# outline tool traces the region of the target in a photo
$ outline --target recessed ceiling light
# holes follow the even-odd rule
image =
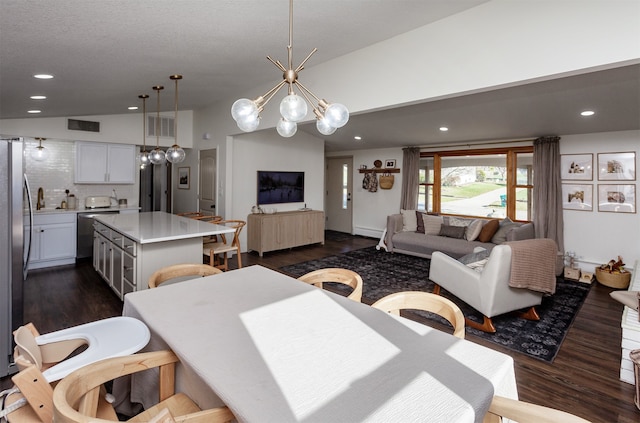
[[[42,95],[34,95],[29,97],[32,99],[35,100],[43,100],[47,98],[46,96]]]
[[[354,139],[358,141],[362,140],[362,137],[360,136],[354,136]]]
[[[583,116],[591,116],[595,114],[595,112],[591,110],[586,110],[580,113]]]
[[[130,106],[129,105],[128,110],[138,110],[138,106]]]
[[[33,76],[38,79],[52,79],[53,77],[53,75],[47,74],[37,74]]]
[[[28,110],[27,112],[31,114],[34,114],[41,113],[41,110]]]
[[[449,128],[444,126],[443,126],[439,128],[440,131],[445,132],[449,130]]]

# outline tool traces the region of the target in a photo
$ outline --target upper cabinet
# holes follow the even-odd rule
[[[136,167],[135,164],[135,146],[131,145],[84,142],[78,142],[76,145],[76,156],[75,183],[80,184],[98,184],[102,183],[115,184],[134,184]]]

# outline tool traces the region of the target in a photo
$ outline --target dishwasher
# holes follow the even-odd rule
[[[94,218],[98,215],[119,213],[119,210],[105,210],[101,211],[95,210],[89,210],[86,212],[79,212],[77,219],[77,241],[76,260],[80,259],[91,258],[93,255]]]

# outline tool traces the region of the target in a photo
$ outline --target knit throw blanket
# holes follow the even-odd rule
[[[553,239],[531,239],[518,241],[506,242],[504,244],[509,246],[512,252],[511,259],[511,269],[509,286],[516,288],[524,288],[550,295],[555,293],[556,287],[556,283],[555,268],[557,256],[557,246]]]

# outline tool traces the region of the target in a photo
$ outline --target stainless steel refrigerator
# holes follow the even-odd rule
[[[13,373],[17,370],[12,363],[13,337],[11,332],[23,323],[23,284],[27,274],[27,265],[30,255],[30,245],[33,216],[30,193],[24,167],[24,144],[21,138],[0,138],[0,355],[0,377]],[[25,232],[25,221],[28,225]]]

